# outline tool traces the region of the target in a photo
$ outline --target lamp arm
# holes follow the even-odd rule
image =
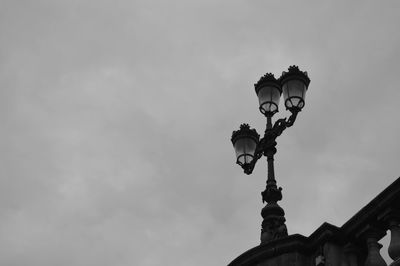
[[[242,167],[244,169],[244,173],[248,175],[250,175],[252,172],[254,168],[256,163],[262,156],[263,152],[260,148],[260,147],[259,143],[256,148],[256,149],[253,160],[247,165]]]
[[[294,123],[296,121],[297,115],[299,111],[295,110],[290,110],[291,112],[291,114],[289,118],[282,118],[277,120],[274,124],[272,128],[273,129],[267,129],[265,133],[265,136],[270,135],[275,138],[281,135],[284,130],[288,127],[291,127]]]
[[[299,111],[297,110],[289,110],[291,111],[291,115],[288,119],[286,123],[287,128],[288,127],[291,127],[294,123],[297,117],[297,115]]]
[[[256,151],[256,155],[259,155],[258,159],[259,158],[260,158],[262,154],[266,155],[271,153],[267,151],[272,151],[273,155],[276,151],[275,149],[276,143],[276,138],[281,135],[286,128],[291,127],[294,123],[297,117],[298,111],[296,110],[290,110],[291,114],[289,118],[282,118],[277,120],[271,128],[267,128],[265,131],[264,137],[262,138],[257,146]]]
[[[257,162],[263,155],[268,156],[268,154],[274,154],[276,151],[276,138],[282,134],[287,127],[291,127],[294,123],[297,117],[298,111],[296,110],[290,110],[292,115],[288,118],[282,118],[277,120],[271,128],[267,128],[265,132],[264,136],[258,143],[255,151],[253,160],[249,164],[241,166],[247,175],[251,174]]]

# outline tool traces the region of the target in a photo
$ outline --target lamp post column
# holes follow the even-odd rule
[[[274,166],[274,155],[276,152],[276,149],[274,148],[275,150],[266,150],[267,162],[268,169],[267,174],[268,172],[267,179],[267,184],[276,184]],[[266,130],[268,131],[272,130],[272,117],[273,116],[269,115],[267,117],[267,123]]]
[[[278,239],[284,237],[288,235],[286,225],[285,226],[284,210],[276,203],[282,199],[282,194],[281,192],[282,188],[278,188],[276,184],[274,169],[274,155],[276,152],[276,143],[275,138],[271,138],[269,143],[265,146],[264,150],[264,154],[267,158],[268,166],[268,175],[266,189],[261,193],[263,202],[267,202],[267,205],[262,208],[261,215],[263,218],[261,233],[261,244],[264,244],[273,240]],[[267,116],[267,127],[264,139],[268,141],[267,136],[273,131],[272,124],[271,120],[272,120],[271,116]]]

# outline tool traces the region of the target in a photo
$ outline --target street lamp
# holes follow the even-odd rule
[[[259,100],[259,111],[266,116],[267,120],[266,129],[263,138],[260,139],[258,134],[255,129],[251,129],[248,124],[242,124],[239,130],[233,132],[231,140],[236,153],[236,161],[243,169],[246,174],[251,174],[257,161],[263,156],[267,157],[268,167],[268,175],[266,189],[261,193],[263,202],[268,202],[261,212],[263,219],[261,233],[261,244],[287,236],[287,229],[285,223],[284,210],[276,203],[282,199],[281,188],[276,185],[274,170],[274,155],[276,152],[276,138],[281,135],[285,129],[292,126],[296,120],[297,114],[301,111],[305,104],[305,96],[310,80],[306,72],[301,71],[297,66],[290,66],[287,72],[283,72],[280,78],[276,79],[273,74],[268,73],[262,77],[255,85],[255,90]],[[291,112],[290,118],[284,118],[278,119],[272,126],[272,116],[278,112],[279,100],[283,91],[285,108]]]

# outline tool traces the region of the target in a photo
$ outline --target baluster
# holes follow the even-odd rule
[[[347,264],[349,266],[357,266],[358,264],[358,259],[357,257],[359,249],[354,245],[350,243],[344,246],[344,256],[345,264]]]
[[[386,263],[382,257],[380,253],[380,249],[382,248],[382,244],[378,243],[379,238],[378,234],[374,232],[367,233],[366,240],[368,251],[368,255],[365,264],[365,266],[387,266]]]
[[[399,259],[400,257],[400,228],[399,223],[397,219],[391,219],[389,222],[389,227],[391,234],[391,238],[388,250],[389,256],[395,261]]]

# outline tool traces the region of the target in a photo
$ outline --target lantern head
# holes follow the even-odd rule
[[[255,129],[250,129],[249,124],[242,124],[239,130],[233,132],[231,140],[235,150],[236,154],[236,162],[247,172],[251,166],[254,159],[255,153],[259,139],[259,135]],[[250,171],[251,172],[252,168]]]
[[[282,91],[280,82],[275,78],[273,74],[268,73],[261,77],[260,79],[255,85],[255,90],[259,100],[259,108],[260,112],[267,116],[272,117],[278,111],[279,101]]]
[[[297,112],[301,111],[305,104],[305,97],[308,86],[310,82],[307,72],[300,71],[297,66],[290,66],[287,72],[283,72],[281,77],[279,79],[281,83],[282,87],[285,104],[286,109],[292,112]]]

